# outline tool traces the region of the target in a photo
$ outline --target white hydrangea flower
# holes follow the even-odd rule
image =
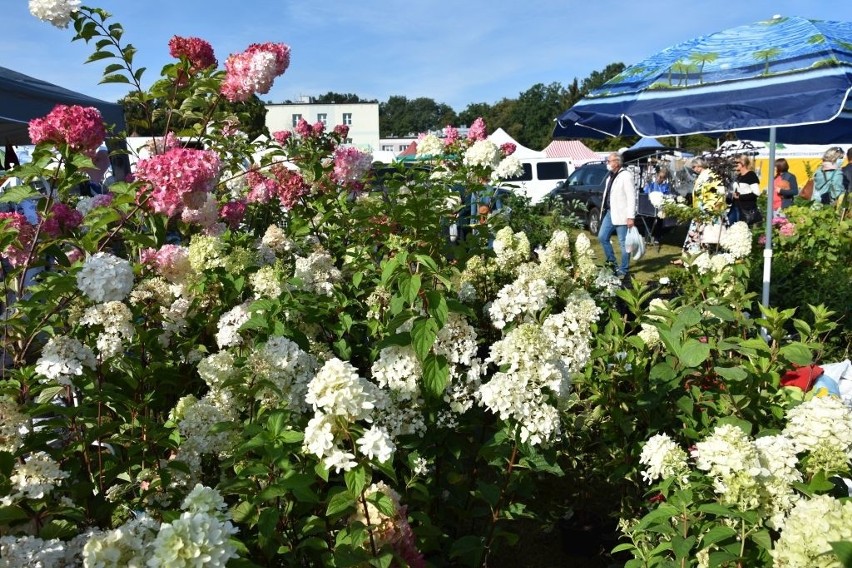
[[[294,276],[301,281],[300,289],[320,295],[332,296],[334,288],[334,284],[340,280],[341,276],[340,270],[334,264],[334,260],[330,254],[323,250],[313,252],[307,257],[297,257],[295,263],[295,271]]]
[[[486,167],[493,168],[498,166],[502,157],[499,147],[490,140],[485,139],[475,141],[465,152],[463,158],[463,164],[467,166],[477,167]]]
[[[637,335],[638,335],[649,349],[662,345],[662,341],[657,327],[650,323],[645,323],[641,323],[641,328]]]
[[[192,490],[185,498],[181,505],[181,509],[193,513],[203,513],[217,515],[226,515],[227,504],[219,492],[215,489],[207,487],[199,483]]]
[[[99,252],[87,258],[82,267],[76,275],[77,288],[95,302],[121,301],[127,297],[133,287],[134,279],[132,265],[126,260],[104,252]]]
[[[437,157],[442,155],[444,151],[444,145],[440,138],[435,135],[430,133],[423,136],[417,140],[416,155],[417,158],[422,158]]]
[[[444,326],[439,331],[432,349],[436,355],[443,355],[452,366],[470,366],[477,353],[477,337],[475,328],[471,325],[463,315],[453,312],[450,313]]]
[[[349,363],[333,358],[325,363],[310,382],[305,400],[315,409],[330,414],[345,417],[350,420],[371,420],[372,410],[384,404],[384,396],[381,390],[374,384],[359,376],[356,368]]]
[[[689,470],[686,452],[681,448],[666,434],[659,434],[650,438],[644,445],[639,460],[640,464],[647,466],[641,473],[644,480],[650,484],[659,479],[677,478],[681,484],[687,483]]]
[[[71,376],[79,376],[83,374],[84,367],[95,369],[97,361],[95,355],[89,347],[85,346],[77,339],[65,336],[55,336],[43,347],[40,358],[36,361],[35,372],[48,380],[62,385],[71,385]]]
[[[751,253],[753,237],[749,227],[745,222],[739,221],[729,227],[722,235],[719,242],[720,246],[731,254],[736,259],[747,258]]]
[[[273,224],[268,226],[261,240],[261,244],[267,247],[277,254],[287,253],[292,252],[295,248],[294,243],[290,240],[285,231],[276,225]]]
[[[327,415],[321,412],[317,412],[309,421],[304,433],[304,437],[302,449],[306,452],[314,455],[321,459],[330,454],[335,447],[335,417],[331,415]]]
[[[57,462],[50,457],[47,453],[39,451],[31,454],[27,457],[24,463],[16,463],[12,474],[9,479],[14,493],[4,499],[16,501],[20,499],[42,499],[52,492],[55,486],[68,477],[69,473],[62,470]]]
[[[242,338],[239,334],[239,328],[250,319],[251,315],[249,311],[250,302],[245,302],[236,306],[221,316],[218,322],[218,331],[216,335],[217,344],[219,349],[238,345],[242,342]]]
[[[810,451],[824,442],[838,448],[848,456],[852,456],[852,411],[838,397],[826,396],[824,397],[815,397],[789,410],[786,417],[787,423],[783,431],[784,435],[792,440],[797,452],[805,452]]]
[[[518,266],[529,258],[531,251],[530,245],[526,235],[522,232],[514,233],[510,227],[504,227],[499,230],[495,236],[492,247],[496,257],[496,263],[499,268],[503,270],[510,271]]]
[[[208,235],[198,234],[193,237],[188,248],[188,256],[190,265],[192,269],[199,272],[225,266],[227,258],[227,245],[219,237]]]
[[[132,321],[133,315],[129,308],[121,301],[110,301],[104,303],[91,306],[86,309],[80,321],[81,326],[101,326],[103,330],[96,341],[101,359],[105,360],[117,355],[123,351],[125,343],[135,335],[135,328]]]
[[[335,447],[323,460],[323,465],[327,470],[334,469],[336,474],[342,471],[348,471],[357,466],[354,454],[345,451]]]
[[[358,450],[369,459],[375,459],[379,462],[383,463],[389,461],[392,457],[396,447],[388,433],[384,428],[377,426],[373,426],[364,432],[357,442]]]
[[[696,443],[692,454],[696,461],[696,467],[707,472],[711,475],[725,476],[737,471],[744,471],[753,476],[761,474],[761,469],[757,452],[745,433],[739,427],[729,424],[724,424],[713,429],[713,433],[704,440]]]
[[[532,276],[529,272],[524,272],[513,282],[503,287],[498,293],[497,297],[489,307],[488,313],[495,328],[502,329],[509,323],[527,320],[547,306],[548,302],[555,294],[555,289],[547,283],[545,279]]]
[[[252,273],[249,277],[249,281],[255,298],[269,298],[274,299],[281,295],[284,290],[283,280],[283,276],[275,266],[269,265],[261,267],[257,272]]]
[[[316,358],[303,350],[295,342],[285,337],[273,336],[263,345],[258,347],[249,355],[246,366],[254,375],[270,383],[261,387],[255,395],[266,406],[277,406],[286,405],[289,409],[301,412],[308,410],[304,401],[307,390],[307,386],[317,371],[318,363]]]
[[[58,567],[66,565],[65,561],[68,557],[67,543],[58,539],[44,540],[40,538],[31,536],[1,536],[0,541],[0,566],[12,568],[49,567]]]
[[[29,0],[29,9],[31,14],[35,17],[51,24],[58,28],[64,29],[67,28],[72,19],[72,14],[78,11],[80,4],[80,0]]]
[[[3,395],[0,398],[0,451],[13,453],[23,445],[23,437],[21,428],[24,426],[29,417],[22,412],[17,402],[10,397]]]
[[[215,425],[225,422],[233,422],[233,418],[206,396],[200,400],[185,407],[182,412],[182,417],[178,422],[178,429],[183,439],[181,443],[181,450],[186,453],[220,455],[229,453],[233,447],[235,439],[234,434],[229,431],[218,431],[214,429]]]
[[[411,346],[390,346],[381,350],[378,358],[373,364],[371,370],[372,376],[379,386],[393,391],[397,400],[403,401],[410,400],[417,397],[419,393],[419,383],[422,376],[422,369],[419,359]]]
[[[170,523],[163,523],[152,545],[152,554],[146,565],[150,568],[180,568],[187,567],[224,568],[229,560],[238,557],[235,546],[230,542],[230,537],[238,531],[229,521],[220,520],[217,516],[200,512],[184,512],[181,517]]]
[[[501,159],[491,174],[491,180],[495,182],[521,176],[523,173],[523,165],[519,158],[513,155],[511,155]]]
[[[774,560],[774,566],[778,568],[814,568],[827,567],[838,568],[843,565],[832,551],[829,542],[846,541],[852,540],[852,500],[841,501],[827,495],[817,495],[810,499],[801,499],[790,512],[781,531],[781,535],[771,553]]]
[[[126,523],[118,528],[91,535],[85,544],[82,551],[83,565],[89,567],[125,566],[131,568],[143,568],[148,558],[149,546],[156,536],[159,524],[147,515],[143,515]]]

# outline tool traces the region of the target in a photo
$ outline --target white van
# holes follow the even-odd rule
[[[499,185],[519,194],[529,197],[533,204],[540,202],[559,182],[563,182],[574,170],[573,161],[569,158],[543,158],[522,158],[523,173],[519,176],[501,181]]]

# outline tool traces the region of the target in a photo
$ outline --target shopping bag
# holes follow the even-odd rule
[[[645,253],[645,245],[644,240],[637,228],[633,225],[628,231],[625,244],[628,254],[633,254],[632,258],[635,260],[639,260]]]
[[[702,227],[701,235],[702,234],[701,240],[702,244],[718,244],[725,233],[726,229],[720,221],[706,224]]]

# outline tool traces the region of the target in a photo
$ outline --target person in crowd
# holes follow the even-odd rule
[[[606,262],[615,268],[617,275],[622,278],[627,278],[630,256],[626,248],[626,238],[629,229],[633,227],[636,211],[636,190],[631,173],[624,169],[621,154],[614,152],[608,155],[607,166],[609,173],[606,179],[604,192],[602,198],[601,222],[598,237],[604,252]],[[617,234],[621,255],[620,263],[616,263],[615,254],[610,240],[613,233]]]
[[[847,150],[846,155],[847,163],[842,169],[843,177],[844,194],[842,198],[841,197],[842,203],[839,205],[849,208],[850,204],[850,198],[849,194],[852,193],[852,146]]]
[[[760,221],[760,213],[757,202],[760,194],[760,180],[755,172],[751,158],[745,155],[735,156],[735,168],[736,176],[733,189],[733,207],[737,212],[737,220],[746,222],[750,227]]]
[[[843,179],[843,173],[841,169],[844,154],[842,148],[838,147],[831,147],[824,153],[821,167],[815,172],[814,177],[813,200],[826,205],[834,204],[844,192]]]
[[[774,195],[773,198],[773,210],[776,211],[788,207],[793,204],[793,199],[798,193],[798,185],[796,177],[789,170],[789,165],[786,159],[780,158],[775,161]]]
[[[664,194],[669,194],[671,190],[669,178],[669,172],[668,168],[664,166],[660,166],[653,180],[646,184],[643,190],[644,192],[649,194],[656,191],[660,192]]]
[[[89,177],[89,181],[84,184],[80,188],[80,195],[92,196],[105,193],[105,183],[107,180],[107,172],[111,167],[108,150],[104,148],[98,149],[93,158],[94,168],[87,168],[83,170]]]
[[[702,157],[694,157],[689,164],[696,176],[692,192],[692,206],[700,210],[702,215],[701,219],[693,219],[689,226],[683,248],[684,255],[694,255],[708,248],[709,241],[704,237],[715,235],[714,242],[718,243],[718,239],[729,224],[725,211],[724,187],[718,177],[712,171],[707,160]],[[682,264],[682,260],[677,259],[674,264]]]

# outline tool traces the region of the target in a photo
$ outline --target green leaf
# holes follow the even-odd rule
[[[42,390],[36,398],[36,403],[41,404],[46,403],[50,401],[57,396],[64,392],[67,389],[63,386],[50,386]]]
[[[761,530],[751,534],[749,538],[759,546],[763,549],[767,551],[771,551],[773,547],[772,537],[769,532],[765,530]]]
[[[6,507],[0,507],[0,524],[7,524],[14,521],[24,520],[28,518],[27,513],[21,508],[17,506],[10,506]]]
[[[12,187],[5,190],[0,196],[0,203],[19,203],[25,200],[34,198],[39,199],[44,197],[43,195],[29,185],[22,185],[20,186]]]
[[[829,543],[833,551],[844,567],[844,568],[848,568],[852,567],[852,542],[848,541],[835,541]]]
[[[274,507],[269,507],[262,510],[257,522],[260,535],[270,539],[275,535],[280,515],[278,509]]]
[[[348,491],[343,490],[337,493],[330,498],[326,511],[326,516],[335,516],[340,514],[355,507],[356,499],[354,495]]]
[[[685,367],[697,367],[707,360],[710,354],[710,348],[708,344],[700,342],[696,340],[690,339],[683,346],[680,352],[677,354]]]
[[[484,549],[484,543],[482,537],[470,535],[461,538],[453,542],[449,552],[450,558],[461,558],[478,560],[481,556]],[[479,565],[478,561],[474,562],[465,562],[465,564],[472,565]]]
[[[728,381],[737,382],[744,380],[748,377],[748,373],[740,367],[714,367],[714,371],[720,376]]]
[[[365,487],[367,478],[365,469],[363,465],[359,465],[354,468],[345,472],[344,477],[347,488],[352,495],[360,495]]]
[[[705,548],[714,543],[733,537],[737,535],[737,531],[730,527],[722,525],[715,526],[702,536],[702,543]]]
[[[668,382],[675,378],[676,374],[673,368],[668,363],[660,362],[652,367],[649,374],[649,380],[656,382]]]
[[[437,322],[432,319],[423,318],[415,321],[411,331],[412,346],[421,361],[425,360],[437,336],[438,328]]]
[[[434,398],[440,398],[443,394],[449,381],[449,364],[444,356],[429,355],[423,363],[423,383],[425,391]]]
[[[745,420],[738,418],[734,416],[727,416],[719,419],[717,424],[722,425],[726,424],[735,426],[741,429],[747,435],[751,433],[753,428],[751,423]]]
[[[431,291],[426,294],[428,305],[428,314],[438,322],[439,327],[443,328],[446,324],[449,312],[448,306],[443,294],[437,291]]]
[[[779,354],[792,363],[803,366],[810,364],[813,360],[811,352],[804,344],[797,342],[782,346]]]

